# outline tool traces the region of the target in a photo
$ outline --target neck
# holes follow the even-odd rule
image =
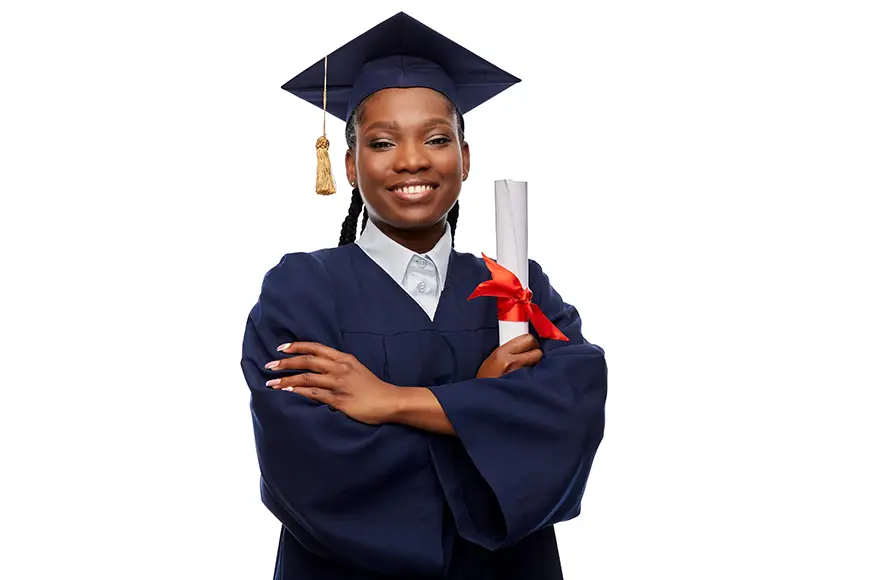
[[[444,234],[447,221],[446,216],[430,227],[410,230],[397,228],[383,222],[379,221],[374,224],[377,227],[387,236],[399,244],[418,254],[424,254],[432,250]]]

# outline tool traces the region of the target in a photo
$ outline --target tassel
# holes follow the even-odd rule
[[[326,117],[327,111],[326,107],[327,89],[327,61],[325,57],[324,62],[323,108],[323,132],[322,136],[318,138],[316,144],[317,162],[316,183],[315,188],[318,195],[330,195],[336,192],[328,150],[329,146],[329,142],[326,136]]]
[[[320,195],[330,195],[335,193],[336,191],[328,150],[329,146],[329,142],[325,135],[318,138],[316,143],[317,159],[316,193]]]

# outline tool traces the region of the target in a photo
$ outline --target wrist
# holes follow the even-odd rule
[[[455,431],[434,393],[428,387],[397,387],[396,391],[390,406],[391,410],[388,422],[399,424],[443,435],[455,435]]]
[[[402,419],[406,414],[409,407],[409,392],[413,387],[402,387],[391,385],[390,395],[387,399],[384,411],[383,423],[401,423]]]
[[[390,422],[414,426],[422,414],[426,414],[432,407],[431,403],[435,400],[430,391],[426,387],[411,386],[406,387],[396,387],[391,403],[388,421]]]

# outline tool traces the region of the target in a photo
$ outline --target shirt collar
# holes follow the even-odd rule
[[[438,274],[439,286],[443,289],[452,248],[452,232],[450,226],[446,226],[444,234],[435,246],[428,252],[424,254],[418,254],[396,242],[383,233],[376,225],[368,221],[356,244],[392,278],[401,286],[408,267],[412,259],[417,256],[430,258],[435,265]]]

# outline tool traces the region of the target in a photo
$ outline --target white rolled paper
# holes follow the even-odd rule
[[[528,288],[528,232],[527,209],[527,181],[497,180],[495,184],[497,263],[515,274],[524,288]],[[499,321],[499,332],[500,344],[504,344],[516,337],[529,332],[529,322],[519,322]]]

